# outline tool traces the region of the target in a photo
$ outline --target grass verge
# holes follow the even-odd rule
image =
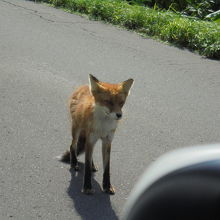
[[[62,7],[74,12],[78,12],[86,14],[93,18],[102,20],[125,27],[129,29],[135,30],[143,34],[156,37],[164,41],[167,41],[181,47],[185,47],[198,52],[203,55],[209,58],[220,59],[220,25],[212,22],[197,20],[193,18],[185,17],[169,11],[164,11],[156,10],[145,7],[134,5],[129,5],[127,2],[118,0],[42,0],[45,2],[52,4],[56,7]]]

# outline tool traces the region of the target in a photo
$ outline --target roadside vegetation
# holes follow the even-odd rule
[[[146,7],[144,1],[151,2],[146,0],[133,1],[111,0],[42,0],[45,2],[52,4],[56,7],[62,7],[69,10],[71,12],[77,12],[86,14],[95,19],[99,19],[107,22],[125,27],[125,28],[134,30],[145,35],[152,36],[171,43],[181,47],[185,47],[198,52],[200,54],[210,58],[220,59],[220,25],[212,21],[211,18],[206,18],[210,20],[201,20],[194,15],[188,16],[185,9],[180,11],[174,3],[164,7],[168,10],[161,9],[160,4],[154,4],[152,8]],[[210,7],[206,13],[211,12],[213,11]],[[205,18],[204,12],[201,18]],[[170,2],[165,0],[162,2]],[[179,2],[185,2],[179,0]]]

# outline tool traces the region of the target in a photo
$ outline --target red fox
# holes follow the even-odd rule
[[[104,170],[103,179],[103,191],[109,194],[113,194],[116,192],[110,182],[110,157],[111,145],[118,122],[122,117],[122,109],[134,80],[130,79],[118,84],[113,84],[102,82],[90,74],[89,77],[90,85],[84,85],[77,89],[72,95],[70,99],[69,106],[72,119],[72,141],[69,152],[68,150],[63,156],[61,161],[65,161],[69,160],[71,167],[77,171],[79,170],[77,157],[80,153],[85,152],[85,165],[84,180],[82,192],[86,194],[92,194],[94,191],[91,184],[91,171],[97,171],[96,166],[94,165],[92,157],[94,146],[98,139],[102,139],[102,144],[103,166]]]

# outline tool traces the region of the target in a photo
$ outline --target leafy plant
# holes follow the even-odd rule
[[[188,15],[195,16],[200,18],[204,18],[207,14],[209,14],[213,12],[212,7],[213,6],[215,2],[212,0],[202,0],[198,1],[199,0],[195,1],[189,1],[189,3],[185,10],[183,12],[187,14]]]

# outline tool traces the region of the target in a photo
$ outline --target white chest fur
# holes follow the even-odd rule
[[[94,107],[94,112],[93,131],[93,135],[95,139],[104,138],[109,138],[111,141],[113,138],[115,130],[117,127],[118,121],[114,119],[110,116],[110,112],[109,112],[108,108],[96,104],[95,109]]]

